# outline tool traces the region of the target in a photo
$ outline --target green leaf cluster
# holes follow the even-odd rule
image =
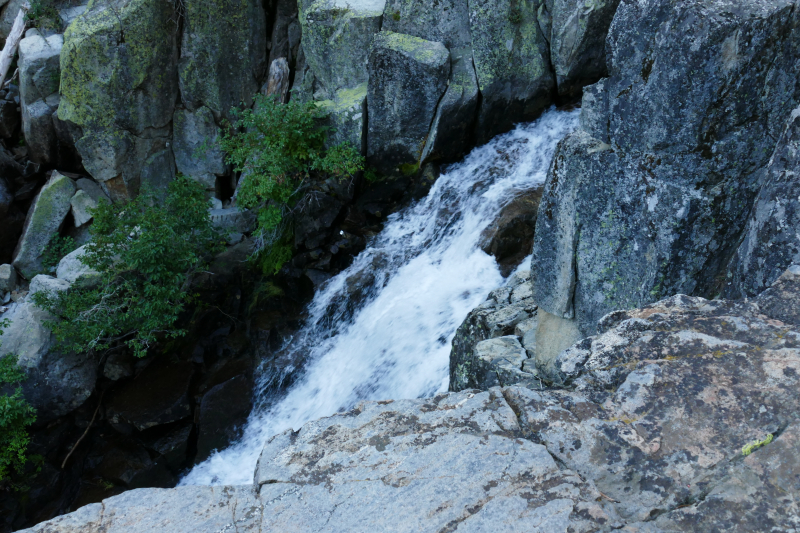
[[[203,270],[209,257],[224,248],[224,242],[211,223],[204,191],[198,183],[179,175],[170,185],[164,198],[147,188],[135,199],[123,205],[112,205],[104,201],[93,211],[92,240],[86,247],[80,259],[82,263],[98,273],[62,292],[39,292],[34,295],[34,302],[60,319],[48,323],[65,349],[78,352],[104,350],[124,344],[138,357],[145,356],[149,347],[160,338],[172,338],[184,335],[185,331],[176,327],[179,315],[193,297],[189,290],[194,275]]]
[[[59,13],[54,4],[53,0],[31,0],[29,9],[26,15],[26,20],[30,21],[32,25],[41,30],[48,29],[57,31],[60,30],[62,25]]]
[[[305,183],[312,178],[349,177],[364,169],[364,159],[356,148],[346,143],[325,148],[326,139],[330,129],[320,124],[326,113],[313,102],[301,103],[293,100],[284,105],[270,97],[258,95],[253,109],[234,110],[235,122],[221,137],[221,145],[236,170],[242,172],[242,181],[237,193],[237,205],[247,209],[265,205],[258,216],[259,230],[269,235],[260,251],[269,255],[267,259],[261,258],[265,271],[275,272],[291,255],[291,231],[284,226],[286,216],[296,202]]]
[[[55,233],[43,251],[42,256],[42,264],[48,271],[52,271],[59,263],[62,258],[76,249],[77,245],[72,237],[62,237],[57,233]]]
[[[19,384],[26,376],[17,365],[18,359],[17,355],[8,354],[0,357],[0,386],[17,384],[13,394],[0,394],[0,482],[6,482],[12,469],[20,473],[27,460],[26,453],[30,439],[26,428],[36,420],[35,411],[24,399]],[[2,329],[8,325],[7,321],[0,321],[0,336]]]

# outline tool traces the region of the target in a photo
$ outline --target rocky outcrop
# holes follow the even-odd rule
[[[368,91],[369,138],[367,148],[368,162],[385,174],[416,173],[429,129],[439,102],[446,89],[450,73],[450,59],[448,51],[442,43],[429,41],[408,35],[383,31],[376,35],[369,58],[368,69],[370,79]]]
[[[45,272],[41,261],[41,256],[53,236],[60,228],[71,207],[70,202],[76,190],[76,185],[71,179],[58,173],[54,172],[50,179],[40,192],[28,213],[22,236],[17,246],[14,256],[13,264],[25,278],[32,279],[37,274]]]
[[[550,62],[548,43],[540,28],[537,18],[537,7],[535,3],[487,0],[471,0],[469,4],[470,24],[474,63],[481,99],[476,128],[477,142],[483,143],[499,133],[510,130],[514,123],[532,120],[554,101],[555,82]]]
[[[109,0],[101,2],[92,2],[85,12],[74,20],[65,33],[61,61],[61,102],[57,117],[79,128],[82,134],[75,144],[86,169],[115,202],[135,196],[143,182],[160,189],[175,173],[172,153],[169,147],[170,124],[178,92],[177,62],[178,58],[176,15],[172,3],[159,0]]]
[[[606,41],[610,76],[585,91],[580,129],[563,140],[553,160],[537,220],[533,262],[534,298],[540,309],[558,318],[570,320],[583,336],[595,333],[597,320],[614,309],[630,308],[676,293],[717,296],[723,288],[727,263],[736,248],[773,151],[788,118],[800,98],[800,88],[792,75],[799,47],[798,14],[792,2],[743,2],[732,12],[727,2],[687,2],[679,4],[645,1],[620,4]],[[767,56],[775,59],[767,65],[760,60]]]
[[[354,409],[276,435],[264,445],[252,485],[235,487],[187,487],[130,491],[32,528],[29,532],[170,531],[210,532],[231,529],[242,531],[596,531],[658,532],[731,531],[790,531],[797,526],[798,462],[800,386],[800,325],[795,304],[800,294],[800,269],[794,267],[756,302],[712,301],[680,295],[635,311],[614,313],[603,319],[600,335],[584,340],[560,356],[551,376],[559,386],[511,386],[438,395],[432,398],[361,403]]]
[[[756,296],[779,276],[788,263],[800,263],[800,234],[797,230],[800,225],[800,176],[797,172],[800,159],[800,107],[792,112],[786,128],[778,143],[763,177],[763,184],[756,198],[742,241],[730,263],[725,294],[730,297]]]

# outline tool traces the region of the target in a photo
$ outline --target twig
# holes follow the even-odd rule
[[[99,400],[96,408],[92,418],[89,424],[84,432],[75,444],[67,455],[62,463],[61,468],[63,470],[68,460],[72,454],[88,433],[93,424],[98,413],[101,405],[104,393],[103,391]]]

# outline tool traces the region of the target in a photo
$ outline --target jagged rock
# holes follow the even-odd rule
[[[55,337],[44,322],[54,319],[49,313],[37,307],[30,300],[16,304],[2,317],[11,319],[11,325],[5,329],[0,346],[0,354],[12,353],[19,356],[19,366],[24,370],[26,377],[22,384],[24,397],[37,411],[37,422],[46,423],[78,408],[90,397],[94,390],[96,379],[96,361],[86,354],[64,354],[55,348]],[[10,385],[3,392],[8,392]]]
[[[319,0],[315,2],[306,0],[299,2],[299,18],[302,28],[302,45],[305,61],[318,83],[320,94],[318,100],[334,99],[335,93],[341,89],[351,89],[368,82],[366,66],[374,35],[380,31],[385,0],[363,0],[355,1]]]
[[[107,357],[103,366],[103,376],[110,380],[115,381],[131,377],[134,375],[134,362],[130,354],[123,352],[114,352]]]
[[[241,103],[251,106],[267,68],[266,48],[267,44],[266,16],[261,0],[228,0],[212,2],[205,0],[184,0],[183,5],[184,28],[179,66],[181,97],[186,109],[193,111],[203,106],[209,108],[217,119],[221,117],[230,118],[230,110]]]
[[[442,43],[429,41],[408,35],[382,31],[375,38],[369,58],[368,113],[370,118],[368,123],[369,139],[367,149],[368,160],[377,169],[387,174],[413,174],[417,171],[430,125],[441,97],[445,92],[450,72],[449,52]]]
[[[478,86],[472,59],[472,46],[470,32],[468,4],[466,0],[448,0],[440,3],[427,0],[415,0],[411,1],[389,0],[384,9],[382,30],[410,35],[430,41],[443,43],[450,51],[451,71],[447,89],[438,106],[422,155],[423,160],[443,159],[453,160],[461,156],[470,145],[472,132],[477,113],[478,95]]]
[[[90,179],[86,178],[78,178],[76,184],[78,189],[86,193],[98,204],[102,200],[109,201],[108,196],[103,191],[97,183]]]
[[[63,280],[71,284],[75,283],[80,279],[82,284],[91,283],[91,278],[98,275],[98,273],[83,263],[81,260],[86,251],[86,245],[83,245],[62,258],[57,266],[56,275],[59,280]]]
[[[509,373],[493,364],[494,357],[488,355],[478,348],[482,341],[515,334],[517,327],[535,318],[537,310],[530,297],[530,271],[523,271],[508,280],[507,285],[492,291],[486,301],[471,312],[457,330],[453,340],[450,358],[450,391],[458,391],[473,388],[489,387],[499,383],[508,384],[530,379],[535,376],[516,376],[515,372]],[[512,348],[520,355],[512,358],[520,364],[514,363],[514,370],[521,370],[521,365],[528,356],[525,350],[512,344]],[[505,376],[498,381],[498,373]],[[509,344],[510,339],[506,339],[503,344]]]
[[[0,220],[2,220],[8,212],[14,200],[14,196],[11,189],[7,183],[6,179],[4,177],[0,177]]]
[[[22,129],[31,160],[40,164],[57,163],[58,154],[57,137],[53,116],[57,109],[60,78],[60,56],[64,36],[57,34],[44,38],[36,32],[21,40],[19,46],[20,103],[22,113]]]
[[[800,156],[800,108],[793,111],[783,134],[779,140],[766,171],[764,182],[755,201],[752,214],[748,222],[743,240],[732,260],[729,269],[729,285],[724,289],[727,297],[755,296],[767,287],[792,263],[800,263],[800,233],[796,232],[800,224],[800,176],[797,172]]]
[[[551,59],[553,69],[555,73],[559,96],[566,98],[574,98],[580,96],[582,87],[593,83],[607,75],[605,41],[614,15],[620,0],[554,0],[552,8],[552,31],[550,35]]]
[[[216,125],[211,110],[206,107],[201,107],[192,112],[182,109],[176,110],[174,116],[174,137],[173,150],[178,171],[202,184],[207,190],[214,191],[216,184],[216,176],[225,174],[226,170],[224,155],[219,145],[220,128]]]
[[[59,15],[61,19],[62,23],[65,28],[71,24],[76,18],[84,13],[87,7],[86,5],[79,5],[77,6],[64,8],[59,11]]]
[[[190,439],[193,429],[193,424],[186,424],[170,431],[156,439],[145,443],[147,448],[157,453],[164,458],[165,464],[172,469],[177,470],[181,468],[186,461],[189,447]]]
[[[209,212],[212,223],[218,229],[238,232],[243,234],[252,232],[255,228],[256,222],[256,215],[253,211],[247,210],[243,210],[235,207],[224,209],[211,209]]]
[[[114,427],[123,432],[130,431],[131,427],[140,431],[157,426],[176,422],[185,418],[192,414],[188,396],[193,370],[191,363],[163,364],[152,363],[135,380],[114,391],[113,395],[106,403],[106,417]]]
[[[269,48],[269,60],[270,68],[278,58],[285,58],[287,65],[297,65],[301,38],[301,28],[298,19],[298,2],[294,0],[278,0],[276,4],[274,18],[274,22],[271,33],[271,42]]]
[[[75,226],[78,227],[92,220],[93,216],[89,210],[97,207],[97,203],[89,194],[84,191],[79,189],[71,199],[70,204]]]
[[[790,1],[744,3],[732,14],[726,1],[681,3],[647,2],[621,3],[607,38],[610,77],[586,91],[581,128],[561,142],[551,166],[537,220],[532,267],[535,299],[544,312],[572,320],[583,336],[594,333],[597,320],[614,309],[632,308],[677,293],[717,296],[723,287],[727,260],[735,250],[774,147],[800,97],[800,86],[792,73],[800,45],[799,14]],[[761,57],[775,58],[769,65],[760,62]]]
[[[65,33],[61,59],[61,100],[57,116],[82,130],[82,135],[75,143],[85,168],[114,202],[136,196],[141,185],[143,169],[161,166],[164,158],[149,159],[167,149],[174,106],[178,95],[177,57],[178,51],[175,27],[176,14],[172,3],[159,0],[110,0],[106,2],[92,2],[84,13],[72,22]]]
[[[485,390],[497,385],[506,386],[532,379],[536,376],[522,371],[523,363],[529,357],[516,336],[512,335],[488,339],[477,343],[474,348],[474,359],[471,372],[471,378],[468,387]]]
[[[550,64],[548,44],[539,26],[537,18],[538,3],[485,0],[470,0],[469,5],[474,64],[482,100],[478,116],[476,133],[478,143],[484,143],[497,134],[510,130],[515,123],[531,120],[540,114],[553,101],[555,83]]]
[[[17,280],[17,276],[16,271],[12,265],[8,264],[0,265],[0,293],[10,292],[16,288]]]
[[[0,15],[0,38],[5,39],[10,32],[14,21],[21,7],[25,2],[25,0],[5,0],[0,1],[0,5],[6,4]]]
[[[253,385],[251,380],[244,376],[239,375],[211,388],[203,397],[199,409],[197,447],[197,456],[195,461],[200,462],[209,457],[214,450],[224,448],[238,437],[241,433],[241,428],[247,420],[252,408]]]
[[[364,127],[367,110],[366,104],[368,88],[366,82],[353,88],[345,88],[336,91],[332,99],[317,100],[316,104],[328,114],[323,120],[324,125],[332,129],[326,140],[329,145],[334,145],[344,143],[349,143],[364,153],[367,137]]]
[[[168,487],[174,483],[173,477],[167,469],[164,461],[153,461],[145,448],[137,443],[129,442],[115,445],[105,452],[99,465],[92,472],[103,479],[131,488],[144,487]]]
[[[280,57],[271,62],[267,81],[261,90],[262,94],[269,96],[273,96],[281,103],[285,103],[287,99],[290,81],[290,68],[288,62],[285,57]]]
[[[54,171],[52,176],[41,190],[28,213],[22,235],[14,254],[13,266],[27,279],[32,279],[35,275],[44,271],[41,261],[41,255],[52,237],[58,230],[70,209],[70,201],[75,192],[76,186],[71,179]]]

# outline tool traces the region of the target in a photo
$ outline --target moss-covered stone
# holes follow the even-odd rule
[[[401,168],[419,164],[432,121],[439,102],[446,89],[450,73],[450,54],[442,43],[429,41],[408,35],[391,32],[380,32],[375,38],[369,62],[368,109],[369,118],[367,156],[371,165],[387,175],[402,173]]]
[[[367,82],[368,77],[366,65],[373,38],[380,29],[385,0],[362,0],[354,2],[347,2],[343,0],[320,0],[300,6],[300,12],[303,40],[302,46],[306,63],[318,81],[315,99],[319,100],[334,99],[337,91],[344,88],[353,88]]]
[[[71,207],[70,201],[76,190],[76,185],[71,179],[58,173],[54,172],[51,178],[41,190],[29,212],[26,220],[22,236],[15,251],[13,264],[16,268],[26,279],[30,280],[38,274],[46,273],[41,261],[41,255],[52,237],[58,230]]]
[[[509,130],[515,123],[534,119],[552,101],[555,89],[555,82],[550,65],[548,43],[540,28],[537,17],[539,2],[513,2],[509,0],[469,0],[470,22],[474,61],[482,102],[478,117],[477,136],[479,142],[484,142],[496,134]]]
[[[267,68],[266,44],[267,40],[266,17],[261,0],[184,0],[184,26],[179,67],[181,96],[187,109],[194,110],[205,105],[218,117],[228,117],[231,108],[242,103],[247,106],[251,105]]]
[[[164,149],[169,140],[169,128],[178,91],[177,67],[176,16],[173,3],[166,0],[91,0],[85,12],[67,28],[61,59],[61,102],[58,117],[79,127],[84,134],[76,143],[85,167],[104,187],[112,200],[122,200],[138,193],[142,171],[148,158]]]
[[[361,149],[365,143],[364,132],[365,112],[367,93],[367,84],[363,83],[352,89],[341,89],[336,92],[334,99],[320,101],[316,104],[327,112],[326,125],[333,129],[328,136],[328,143],[332,145],[348,142],[357,148]]]

